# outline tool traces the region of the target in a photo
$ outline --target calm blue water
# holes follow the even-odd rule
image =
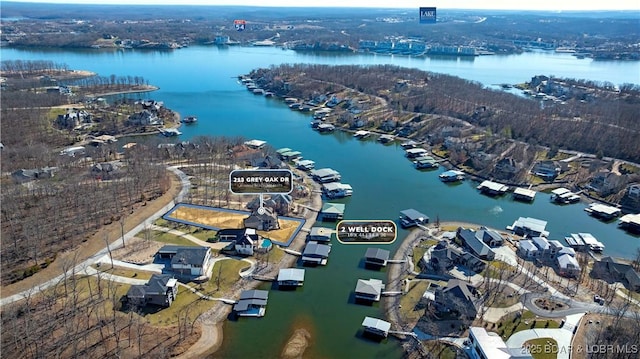
[[[472,182],[452,186],[441,183],[436,176],[443,170],[416,172],[397,145],[385,146],[374,142],[353,140],[349,134],[341,133],[322,135],[310,129],[308,115],[292,111],[278,101],[251,94],[237,83],[236,76],[255,68],[284,63],[367,64],[386,63],[455,75],[487,85],[523,82],[538,74],[543,74],[611,82],[618,84],[629,82],[640,84],[640,62],[596,62],[563,54],[536,52],[510,56],[489,56],[472,59],[438,59],[364,55],[325,55],[303,54],[272,48],[241,48],[192,47],[171,52],[95,51],[28,51],[2,48],[1,59],[43,59],[68,64],[71,68],[93,71],[103,76],[118,75],[142,76],[161,90],[148,95],[182,114],[198,116],[198,124],[181,127],[183,140],[199,135],[227,135],[266,140],[275,148],[288,147],[301,151],[306,159],[314,160],[318,168],[331,167],[341,172],[344,182],[353,185],[354,196],[344,201],[347,205],[345,217],[349,219],[396,219],[400,210],[413,207],[434,218],[480,223],[502,229],[522,215],[547,220],[552,239],[560,239],[572,232],[590,232],[606,245],[605,254],[630,258],[640,246],[640,239],[618,230],[615,223],[605,224],[590,217],[583,211],[584,205],[559,206],[551,204],[547,194],[539,194],[533,205],[511,201],[510,197],[490,198],[478,194]],[[313,335],[309,355],[323,358],[398,357],[401,352],[398,343],[391,339],[379,344],[355,338],[365,315],[385,317],[377,305],[372,307],[352,304],[351,293],[358,278],[385,278],[387,273],[364,270],[359,264],[366,248],[358,245],[342,245],[335,243],[327,267],[307,269],[305,286],[293,292],[271,291],[266,317],[257,320],[247,319],[225,323],[223,350],[216,356],[240,358],[277,357],[295,328],[306,327]],[[398,238],[403,239],[406,232],[401,230]],[[398,242],[386,247],[393,250]]]

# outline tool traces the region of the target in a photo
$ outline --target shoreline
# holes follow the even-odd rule
[[[196,343],[195,343],[183,353],[177,356],[178,359],[196,359],[211,355],[220,350],[223,344],[224,332],[223,326],[226,319],[231,310],[231,306],[222,302],[218,302],[202,315],[200,320],[201,336]],[[311,227],[315,225],[318,212],[306,208],[303,218],[305,218],[305,223],[303,227],[288,247],[295,250],[301,250],[306,242],[307,233]],[[271,264],[258,273],[254,272],[253,274],[258,274],[262,276],[277,276],[278,271],[283,268],[290,268],[295,265],[297,258],[296,256],[285,254],[277,264]],[[309,199],[304,205],[313,208],[320,209],[322,204],[322,196],[318,191],[319,185],[311,180],[308,174],[304,172],[303,177],[309,180],[312,185],[313,190]],[[238,286],[232,289],[230,293],[225,294],[226,297],[232,296],[237,297],[241,291],[253,289],[264,282],[253,279],[246,281],[241,279],[237,282]],[[284,250],[281,248],[275,248],[271,250]]]

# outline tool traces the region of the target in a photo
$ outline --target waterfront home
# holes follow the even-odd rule
[[[509,188],[508,186],[495,182],[485,180],[476,188],[482,193],[491,196],[496,196],[501,195],[507,192]]]
[[[256,153],[251,155],[248,159],[248,163],[253,167],[260,169],[286,169],[287,165],[282,161],[274,156],[270,155],[263,156],[262,154]]]
[[[58,167],[46,167],[38,169],[22,169],[15,171],[11,175],[15,182],[21,183],[41,179],[46,178],[50,178],[54,177],[55,173],[58,172]]]
[[[579,264],[576,259],[572,256],[568,254],[564,254],[556,257],[556,263],[558,267],[558,274],[567,277],[575,277],[579,274],[581,269]]]
[[[322,184],[323,183],[336,182],[341,180],[341,176],[340,173],[330,168],[321,168],[323,169],[311,170],[310,174],[313,180]]]
[[[495,236],[502,238],[498,234],[488,230],[486,228],[476,231],[469,229],[458,228],[457,234],[458,238],[462,241],[463,245],[478,257],[487,260],[492,260],[495,258],[495,254],[484,240],[490,243],[497,243],[498,239],[492,237]],[[487,239],[484,238],[486,235]]]
[[[345,204],[339,203],[324,203],[319,214],[322,221],[333,221],[342,219],[344,215],[345,208]]]
[[[549,252],[550,256],[554,257],[561,254],[558,253],[563,249],[566,248],[557,240],[548,240],[549,248]]]
[[[618,225],[622,228],[629,231],[639,233],[640,231],[640,214],[626,214],[620,218]]]
[[[178,293],[177,284],[177,280],[170,275],[153,274],[147,283],[143,285],[132,285],[129,289],[126,295],[127,303],[134,306],[143,307],[149,304],[165,307],[169,307],[175,299]]]
[[[517,246],[517,251],[520,256],[526,259],[533,259],[539,256],[540,254],[539,250],[532,240],[519,240]]]
[[[592,203],[590,206],[584,209],[585,211],[595,217],[605,221],[611,220],[621,215],[621,209],[615,207],[597,203]]]
[[[370,279],[368,280],[358,279],[355,290],[355,296],[356,300],[362,300],[367,301],[376,302],[380,300],[382,291],[385,287],[382,281],[378,279]]]
[[[414,164],[417,169],[432,169],[440,167],[438,163],[433,157],[429,156],[422,156],[415,159]]]
[[[548,236],[549,232],[545,230],[547,223],[547,221],[537,219],[529,217],[521,217],[510,226],[507,226],[506,229],[512,231],[516,234],[525,237]]]
[[[322,191],[325,196],[330,199],[341,198],[353,195],[353,189],[349,184],[345,184],[338,182],[329,182],[331,183],[326,183],[322,185]]]
[[[422,148],[410,148],[405,150],[405,156],[410,159],[414,159],[425,155],[429,152],[426,149]]]
[[[177,275],[187,277],[201,277],[207,275],[211,265],[210,261],[211,257],[211,248],[196,246],[185,246],[165,245],[157,252],[156,256],[160,259],[170,259],[169,268],[171,272]]]
[[[238,229],[232,228],[234,229],[221,229],[215,234],[219,242],[231,242],[236,241],[244,237],[247,237],[257,241],[260,238],[255,229],[251,228],[246,228]]]
[[[486,267],[486,263],[481,260],[472,254],[463,249],[452,246],[446,241],[442,239],[433,249],[430,255],[426,251],[420,263],[424,266],[424,269],[431,268],[437,272],[442,273],[452,269],[457,265],[461,265],[478,273],[482,272]]]
[[[594,262],[593,268],[591,274],[595,277],[604,279],[610,281],[615,281],[623,283],[629,290],[640,291],[640,274],[635,270],[631,264],[621,262],[611,257],[607,256],[598,261]]]
[[[316,127],[316,130],[319,132],[331,132],[335,130],[335,126],[331,124],[321,123]]]
[[[568,189],[564,188],[557,188],[552,191],[550,196],[551,201],[556,203],[563,204],[575,203],[581,200],[578,194],[572,192]]]
[[[551,246],[546,238],[537,236],[539,237],[534,237],[531,239],[535,246],[536,246],[538,250],[539,256],[544,257],[546,257],[550,256],[551,248]]]
[[[365,253],[364,262],[365,260],[365,266],[370,266],[376,268],[382,267],[386,266],[390,255],[390,252],[387,250],[379,248],[368,248]]]
[[[444,172],[439,175],[440,180],[444,182],[455,182],[464,180],[465,177],[464,172],[456,170],[449,170]]]
[[[506,344],[497,333],[487,332],[483,327],[469,327],[469,338],[470,348],[473,358],[507,359],[532,359],[533,357],[526,348],[508,348]]]
[[[127,120],[127,124],[134,126],[148,126],[163,125],[164,121],[154,113],[146,109],[139,112],[133,114],[129,116]]]
[[[272,244],[271,240],[267,239],[256,234],[252,235],[242,236],[232,242],[232,245],[236,253],[236,254],[250,256],[254,255],[256,252],[265,253],[272,249]]]
[[[279,272],[277,279],[278,285],[282,287],[291,287],[302,286],[304,282],[305,273],[305,269],[293,268],[281,268]]]
[[[277,214],[272,208],[268,207],[262,207],[252,211],[250,216],[242,220],[245,228],[253,228],[259,230],[267,231],[279,229],[279,223]]]
[[[354,133],[353,137],[361,140],[365,139],[371,135],[371,132],[369,131],[363,130],[359,130]]]
[[[267,143],[266,141],[254,139],[253,140],[245,141],[244,144],[245,145],[248,147],[255,149],[262,149]]]
[[[312,227],[307,237],[307,241],[326,242],[330,242],[332,233],[333,233],[333,230],[323,227]]]
[[[600,252],[604,250],[604,244],[597,240],[592,234],[588,233],[571,233],[569,237],[565,237],[565,241],[573,248],[580,251],[586,251],[590,250],[596,252]]]
[[[434,302],[436,311],[443,313],[456,313],[458,316],[470,319],[474,319],[477,314],[476,302],[477,288],[470,283],[456,279],[450,279],[445,288],[437,288],[435,292],[435,300]]]
[[[516,188],[513,193],[513,199],[528,202],[532,202],[535,198],[535,196],[537,192],[533,190],[522,188]]]
[[[247,290],[242,292],[241,293],[240,298],[237,303],[233,306],[233,310],[238,316],[242,316],[263,317],[265,314],[268,297],[268,291],[262,290]]]
[[[331,250],[331,246],[326,244],[321,244],[317,242],[308,242],[302,254],[301,260],[304,264],[317,265],[326,265],[327,263],[328,257]]]
[[[315,166],[315,162],[311,160],[297,160],[299,161],[294,161],[296,165],[296,169],[297,168],[304,171],[308,171],[313,170]]]
[[[424,225],[429,223],[429,217],[422,213],[414,209],[407,209],[400,212],[400,216],[399,217],[400,223],[403,228],[408,228],[420,225]]]
[[[361,325],[364,327],[364,334],[371,334],[375,336],[386,337],[388,336],[388,333],[391,327],[391,323],[375,318],[366,316]]]

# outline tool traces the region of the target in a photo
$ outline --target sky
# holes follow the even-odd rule
[[[635,10],[640,11],[640,0],[528,0],[524,1],[520,0],[347,0],[217,0],[8,0],[20,2],[59,3],[123,4],[172,5],[222,5],[308,7],[359,7],[382,8],[413,8],[433,6],[444,9],[493,9],[516,10],[549,10],[553,11],[566,10]]]

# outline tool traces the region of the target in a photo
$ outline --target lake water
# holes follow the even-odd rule
[[[588,216],[584,211],[585,204],[562,206],[552,205],[547,194],[539,194],[533,204],[514,202],[509,197],[491,198],[478,194],[474,183],[468,182],[452,186],[440,182],[436,176],[442,171],[420,172],[415,170],[397,145],[386,146],[370,141],[357,141],[345,133],[322,135],[310,129],[308,115],[292,111],[277,100],[254,95],[238,84],[236,76],[255,68],[284,63],[355,64],[393,64],[455,75],[491,86],[495,84],[525,82],[535,75],[542,74],[612,82],[618,84],[630,82],[640,84],[640,62],[609,62],[575,58],[567,54],[535,52],[509,56],[488,56],[469,59],[438,59],[358,54],[352,55],[312,54],[262,47],[192,47],[170,52],[23,50],[2,48],[2,59],[45,60],[68,64],[72,68],[92,71],[104,76],[141,76],[161,89],[146,95],[185,115],[198,116],[198,124],[181,127],[183,140],[199,135],[236,135],[268,141],[275,148],[288,147],[301,151],[304,157],[315,161],[317,168],[330,167],[341,172],[344,182],[353,185],[354,196],[346,200],[346,219],[395,219],[401,209],[415,208],[435,219],[474,222],[502,229],[522,215],[547,220],[552,239],[561,239],[570,233],[591,232],[607,246],[604,254],[630,258],[640,246],[640,239],[618,229],[615,223],[603,223]],[[351,297],[357,279],[385,278],[387,273],[364,270],[359,264],[367,246],[333,244],[328,266],[307,269],[304,287],[292,292],[271,291],[266,316],[261,319],[244,319],[224,323],[224,347],[215,357],[234,358],[278,357],[283,346],[296,328],[305,327],[313,336],[307,355],[316,358],[399,358],[401,351],[398,342],[392,339],[379,343],[372,343],[356,337],[364,316],[385,317],[377,304],[372,307],[353,304]],[[408,232],[400,230],[398,242],[385,247],[393,251]]]

